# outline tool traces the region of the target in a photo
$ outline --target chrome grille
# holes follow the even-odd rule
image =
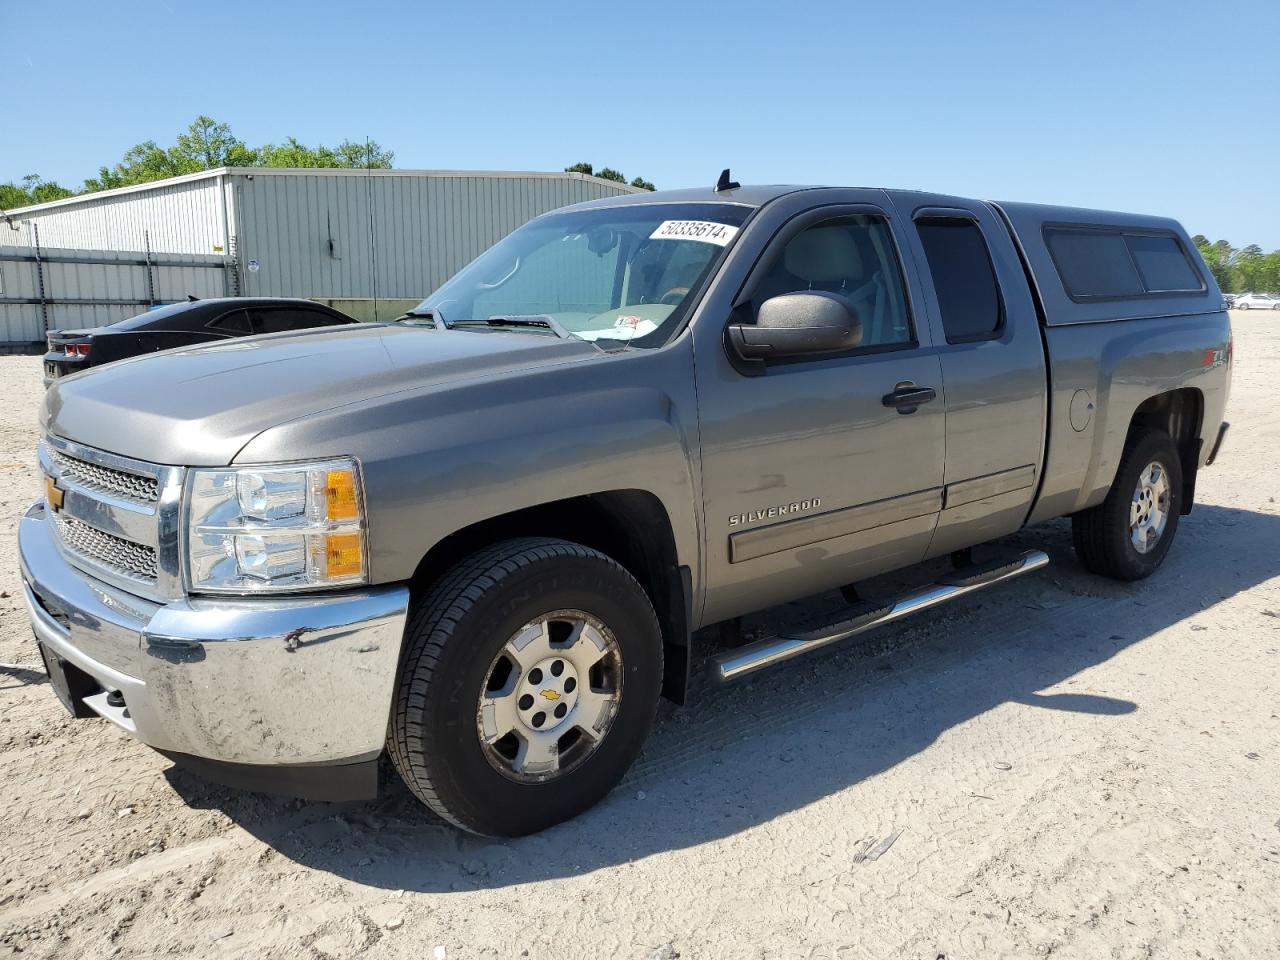
[[[156,584],[158,577],[157,553],[153,548],[111,535],[73,518],[55,512],[55,517],[64,547],[72,553],[91,563],[105,567],[119,575],[150,585]]]
[[[89,490],[140,503],[155,503],[159,497],[159,481],[154,477],[144,476],[90,462],[71,456],[51,447],[49,451],[51,459],[61,474],[67,481]]]

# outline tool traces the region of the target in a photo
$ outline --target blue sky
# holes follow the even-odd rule
[[[811,182],[920,188],[971,196],[1094,206],[1176,216],[1193,232],[1280,249],[1280,2],[904,2],[793,2],[493,3],[195,2],[71,3],[0,0],[0,33],[6,37],[0,111],[0,182],[34,172],[73,186],[144,138],[168,144],[197,113],[213,115],[251,144],[294,135],[306,142],[372,138],[395,151],[397,167],[556,170],[583,159],[672,187],[709,183],[726,164],[745,182]]]

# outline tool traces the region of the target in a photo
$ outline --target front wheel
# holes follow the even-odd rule
[[[563,540],[526,538],[497,544],[462,561],[412,608],[405,636],[406,651],[389,733],[389,751],[396,770],[413,793],[442,818],[467,831],[489,836],[518,836],[541,830],[586,810],[610,791],[634,761],[652,723],[661,686],[662,644],[660,628],[647,594],[626,570],[603,553]]]
[[[1107,497],[1101,504],[1072,516],[1074,548],[1083,565],[1092,572],[1120,580],[1133,581],[1148,577],[1160,566],[1175,536],[1182,505],[1182,471],[1177,449],[1167,432],[1152,429],[1127,448]]]

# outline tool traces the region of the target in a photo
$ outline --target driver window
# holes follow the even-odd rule
[[[807,291],[835,293],[846,298],[863,324],[862,348],[914,344],[914,340],[906,306],[905,288],[888,224],[882,216],[858,215],[815,223],[791,238],[756,286],[752,299],[753,316],[765,300],[782,294]]]

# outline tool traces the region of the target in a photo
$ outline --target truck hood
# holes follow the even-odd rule
[[[88,446],[155,463],[197,466],[227,465],[255,435],[274,426],[348,404],[406,390],[430,388],[462,380],[599,356],[599,349],[581,340],[560,340],[542,334],[477,331],[449,331],[392,324],[361,324],[234,340],[167,351],[113,363],[53,383],[47,394],[40,421],[47,431]]]

